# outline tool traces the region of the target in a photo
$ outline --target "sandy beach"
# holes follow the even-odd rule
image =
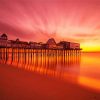
[[[0,0],[0,100],[100,100],[100,0]]]
[[[66,81],[62,81],[58,79],[54,78],[44,75],[40,75],[39,73],[31,72],[24,70],[13,67],[9,65],[4,64],[0,64],[0,100],[100,100],[100,93],[95,91],[93,91],[90,89],[85,88]]]

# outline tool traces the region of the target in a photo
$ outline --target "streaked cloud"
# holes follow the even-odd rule
[[[32,41],[45,41],[49,38],[54,37],[57,41],[62,40],[72,41],[76,42],[80,42],[82,47],[86,49],[83,44],[85,44],[89,42],[92,42],[92,45],[98,44],[97,46],[100,46],[99,43],[100,41],[100,0],[0,0],[0,33],[5,32],[9,34],[9,38],[12,39],[14,39],[18,37],[23,40]],[[96,44],[95,42],[96,40]]]

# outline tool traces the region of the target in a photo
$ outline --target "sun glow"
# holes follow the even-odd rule
[[[94,51],[95,52],[100,51],[100,44],[99,44],[95,42],[91,42],[93,41],[89,42],[85,42],[81,44],[81,49],[82,47],[83,51]]]
[[[23,0],[8,0],[0,0],[0,33],[4,33],[4,32],[8,34],[10,39],[15,39],[19,37],[21,40],[30,41],[45,41],[52,37],[56,39],[57,41],[64,40],[74,42],[79,42],[83,51],[100,51],[100,12],[100,2],[95,1],[97,0],[92,0],[93,2],[90,0],[86,0],[86,2],[83,0],[76,2],[74,0],[70,0],[72,1],[70,3],[69,0]]]

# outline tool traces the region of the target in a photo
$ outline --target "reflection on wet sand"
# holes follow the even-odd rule
[[[0,100],[76,100],[100,100],[100,91],[95,91],[95,89],[98,89],[100,90],[99,87],[99,82],[97,78],[97,80],[92,77],[95,68],[98,68],[94,66],[94,61],[92,64],[91,68],[87,66],[90,64],[87,60],[90,56],[81,54],[70,54],[62,52],[56,53],[54,51],[47,53],[39,53],[41,52],[35,53],[29,53],[29,51],[25,53],[21,52],[17,53],[19,52],[14,53],[10,52],[5,55],[3,53],[2,56],[0,58]],[[96,70],[95,76],[97,76],[100,74],[96,74],[97,72]],[[91,89],[87,87],[89,87],[94,88],[94,89]],[[96,56],[95,59],[97,59]],[[82,87],[85,86],[87,86],[86,87]]]
[[[66,53],[63,51],[58,51],[58,52],[51,50],[53,51],[45,52],[38,52],[40,51],[33,53],[35,52],[31,53],[31,50],[27,50],[25,54],[23,51],[19,52],[18,53],[17,48],[16,50],[13,54],[12,52],[7,53],[7,57],[3,56],[1,60],[2,60],[1,62],[12,65],[16,67],[25,69],[31,71],[38,72],[38,73],[47,75],[60,78],[65,80],[66,79],[72,81],[76,81],[78,80],[78,76],[80,72],[80,60],[81,56],[80,53],[76,53],[76,54],[71,52],[70,55],[68,51]]]

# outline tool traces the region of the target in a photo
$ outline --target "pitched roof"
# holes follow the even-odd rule
[[[7,37],[7,35],[5,33],[0,36],[2,37]]]
[[[50,43],[56,44],[55,40],[53,39],[55,38],[50,38],[47,42],[47,44],[52,44]]]

